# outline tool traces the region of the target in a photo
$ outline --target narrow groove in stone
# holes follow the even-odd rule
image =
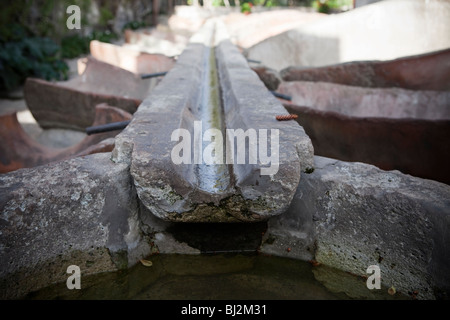
[[[225,139],[225,127],[221,97],[215,50],[215,30],[213,30],[209,43],[204,49],[208,51],[205,55],[205,64],[203,70],[201,94],[200,104],[198,108],[198,117],[202,123],[202,137],[205,137],[205,132],[210,129],[216,129],[220,131],[222,137]],[[224,163],[224,156],[217,158],[213,164],[206,164],[204,158],[202,163],[195,166],[194,171],[197,178],[199,188],[210,193],[222,193],[229,189],[230,185],[230,175],[228,170],[228,166]],[[212,138],[213,141],[201,141],[202,148],[198,151],[203,152],[210,145],[214,145],[214,151],[219,149],[224,150],[222,139]],[[211,155],[217,156],[215,152]]]

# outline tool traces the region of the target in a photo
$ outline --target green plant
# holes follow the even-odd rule
[[[241,13],[251,13],[252,5],[251,3],[246,2],[241,5]]]
[[[62,39],[61,43],[62,51],[62,57],[65,58],[70,59],[75,58],[79,56],[88,52],[89,50],[89,42],[87,38],[76,34],[77,35],[68,36]]]
[[[212,4],[214,7],[223,6],[224,6],[224,2],[221,0],[212,0]]]
[[[24,82],[27,77],[31,76],[41,78],[48,80],[60,80],[67,79],[67,75],[69,69],[66,63],[60,59],[60,47],[52,40],[48,38],[28,37],[17,41],[4,42],[0,42],[0,91],[4,92],[12,90]]]
[[[140,21],[130,21],[123,26],[122,31],[126,30],[127,29],[136,30],[147,26],[148,25],[144,22]]]
[[[330,7],[328,3],[328,0],[317,0],[312,4],[313,8],[315,8],[318,12],[328,14],[330,11]]]
[[[321,4],[323,3],[319,4],[318,12],[328,14],[330,12],[330,8],[328,4],[326,3]]]
[[[349,7],[353,7],[353,0],[328,0],[327,2],[328,6],[332,9],[339,9],[345,6]]]
[[[323,13],[327,13],[327,14],[331,12],[331,10],[336,10],[338,11],[344,7],[351,8],[353,5],[353,0],[316,0],[312,3],[312,7],[316,9],[319,12]]]
[[[103,42],[107,42],[109,43],[118,38],[117,34],[114,33],[107,30],[108,31],[96,31],[92,32],[89,36],[74,35],[68,36],[62,39],[61,43],[62,51],[62,57],[68,59],[79,57],[81,55],[89,53],[90,42],[93,40],[97,40]]]
[[[114,19],[114,15],[109,8],[103,7],[101,8],[100,9],[100,13],[99,24],[103,26],[107,26],[110,20]]]

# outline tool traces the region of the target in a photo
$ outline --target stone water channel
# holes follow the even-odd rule
[[[206,290],[208,281],[224,287],[224,293],[241,291],[244,298],[274,298],[291,299],[314,298],[405,298],[411,293],[418,299],[447,298],[450,290],[450,255],[447,246],[450,241],[450,187],[445,184],[404,174],[398,171],[384,171],[372,165],[346,162],[314,155],[312,142],[298,122],[275,120],[276,115],[287,113],[282,105],[264,86],[242,55],[230,41],[220,21],[211,18],[193,38],[172,69],[141,104],[127,128],[115,138],[115,148],[112,153],[100,153],[0,175],[0,284],[2,298],[153,298],[206,298],[203,293],[219,298],[219,293]],[[278,156],[278,171],[270,175],[261,174],[268,163],[229,163],[212,168],[198,163],[176,165],[171,158],[173,147],[181,141],[171,139],[173,131],[184,132],[200,144],[195,124],[199,121],[204,124],[201,133],[215,127],[220,133],[229,129],[279,130],[279,149],[274,151],[270,142],[266,148]],[[49,285],[59,283],[64,287],[69,265],[79,265],[87,288],[71,296]],[[372,265],[380,266],[383,291],[369,291],[365,285],[366,269]],[[144,267],[138,262],[144,258],[153,261],[153,267]],[[386,296],[387,287],[397,288],[398,296]],[[259,293],[248,297],[256,285],[265,286]],[[196,159],[195,148],[186,155]],[[168,288],[158,296],[154,293],[163,287]],[[313,268],[307,261],[320,265]],[[189,292],[185,297],[176,293]]]
[[[202,147],[197,149],[197,154],[194,153],[194,162],[195,164],[200,161],[195,161],[202,158],[203,151],[209,144],[202,140],[205,134],[209,129],[218,130],[222,138],[225,132],[224,128],[223,114],[216,59],[215,52],[214,31],[205,47],[206,53],[204,54],[210,58],[205,60],[206,65],[203,67],[203,71],[200,100],[201,100],[197,110],[198,116],[201,122],[201,128],[197,130],[200,134],[194,137],[194,145],[200,144]],[[225,191],[230,185],[230,176],[227,165],[214,159],[212,165],[204,164],[201,163],[195,167],[195,174],[199,183],[199,188],[217,193]],[[216,134],[212,143],[213,149],[218,151],[221,147],[222,140]]]

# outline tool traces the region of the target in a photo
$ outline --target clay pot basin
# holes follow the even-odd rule
[[[103,103],[116,107],[131,114],[135,112],[140,104],[150,93],[159,82],[160,78],[141,79],[141,75],[126,70],[93,58],[87,58],[84,72],[79,76],[68,81],[58,82],[51,82],[39,79],[28,78],[25,84],[24,91],[26,103],[33,116],[43,129],[59,128],[83,131],[93,123],[95,116],[95,105]]]
[[[15,111],[12,113],[0,116],[0,173],[4,173],[16,170],[22,168],[29,168],[45,164],[56,161],[68,159],[95,153],[110,152],[114,149],[114,138],[120,131],[108,132],[85,137],[81,142],[71,147],[63,149],[57,149],[44,146],[32,139],[23,129],[17,119]],[[115,122],[130,120],[132,115],[120,109],[103,104],[95,106],[95,120],[92,125],[95,126]]]
[[[162,72],[166,72],[173,68],[176,61],[175,59],[166,56],[162,54],[152,54],[139,51],[128,46],[122,46],[96,41],[91,41],[90,46],[90,50],[91,56],[98,60],[115,66],[126,70],[136,74],[146,74]]]
[[[399,58],[394,60],[382,61],[359,61],[314,68],[296,67],[290,67],[283,70],[279,74],[284,81],[301,81],[328,82],[361,87],[384,88],[389,88],[393,87],[417,90],[425,90],[450,91],[450,49],[430,53]]]
[[[277,90],[292,97],[292,102],[283,103],[288,112],[298,115],[297,121],[311,138],[315,150],[315,154],[347,161],[362,162],[373,164],[384,170],[398,170],[405,173],[450,184],[450,96],[448,91],[430,91],[422,90],[416,91],[397,88],[364,88],[330,83],[293,81],[294,82],[283,82]]]

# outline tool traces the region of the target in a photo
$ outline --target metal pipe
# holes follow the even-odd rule
[[[88,135],[113,131],[118,130],[122,130],[126,128],[131,121],[124,121],[120,122],[110,123],[108,124],[90,127],[86,128],[85,131]]]
[[[154,73],[141,75],[141,79],[146,79],[155,77],[164,76],[169,72],[160,72],[158,73]]]
[[[247,58],[247,61],[253,63],[261,64],[261,61],[250,59]]]
[[[285,100],[292,101],[292,97],[287,95],[282,94],[274,91],[270,91],[274,96]]]

